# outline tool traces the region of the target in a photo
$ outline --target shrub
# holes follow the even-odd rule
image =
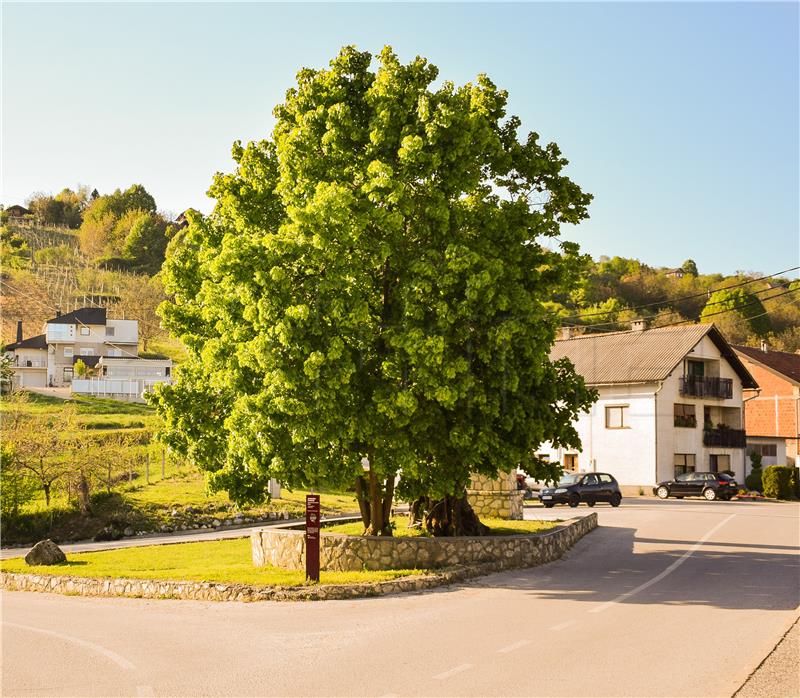
[[[792,490],[795,498],[800,498],[800,467],[790,466],[792,465],[787,465],[791,470],[791,478]]]
[[[761,453],[753,451],[750,454],[751,465],[753,470],[760,469],[762,468],[762,457]]]
[[[762,478],[763,486],[763,494],[766,496],[781,499],[791,499],[794,495],[793,476],[794,472],[794,468],[776,465],[767,467],[763,472]]]
[[[748,490],[762,492],[763,487],[762,480],[762,470],[759,468],[755,468],[745,477],[745,483]]]

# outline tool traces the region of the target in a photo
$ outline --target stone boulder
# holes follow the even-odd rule
[[[64,563],[67,559],[63,551],[50,539],[46,539],[37,543],[25,556],[25,560],[28,565],[51,565]]]

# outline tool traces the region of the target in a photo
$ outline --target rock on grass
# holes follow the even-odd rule
[[[25,562],[29,565],[51,565],[64,563],[67,559],[63,551],[50,539],[45,539],[35,544],[25,557]]]

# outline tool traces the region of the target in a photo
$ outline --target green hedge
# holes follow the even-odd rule
[[[796,468],[788,466],[781,466],[773,465],[764,469],[762,477],[763,487],[763,494],[767,497],[782,499],[791,499],[796,496],[797,486],[797,479]]]
[[[745,485],[749,491],[753,491],[762,492],[763,486],[762,480],[763,474],[762,470],[759,468],[755,468],[745,477]]]

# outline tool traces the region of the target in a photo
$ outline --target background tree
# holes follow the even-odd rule
[[[710,297],[700,317],[700,321],[717,322],[722,318],[726,318],[725,322],[731,325],[736,321],[730,316],[737,316],[746,322],[751,334],[761,337],[766,335],[771,329],[770,320],[759,297],[753,293],[740,287],[716,291]],[[714,315],[723,311],[729,311],[724,314]]]
[[[680,268],[684,273],[694,277],[698,277],[698,270],[695,261],[691,259],[687,259]]]
[[[28,477],[17,458],[12,444],[4,442],[0,447],[0,485],[2,485],[2,497],[0,497],[0,516],[5,520],[16,517],[23,506],[31,502],[36,496],[37,486],[35,481]]]
[[[173,386],[158,386],[154,401],[165,420],[164,441],[211,473],[210,482],[240,502],[262,498],[270,476],[292,487],[315,487],[322,483],[354,484],[367,534],[390,535],[389,514],[397,472],[411,489],[440,503],[438,533],[459,533],[469,522],[464,490],[473,471],[490,477],[521,464],[535,475],[541,465],[530,456],[543,441],[576,446],[579,441],[571,420],[594,399],[569,362],[548,359],[558,323],[542,304],[555,293],[567,293],[587,263],[568,242],[556,253],[539,241],[557,236],[561,225],[582,221],[591,197],[561,173],[567,163],[555,144],[541,145],[535,132],[519,139],[519,119],[505,116],[506,96],[485,76],[458,88],[448,81],[435,88],[438,70],[420,57],[403,66],[388,47],[380,55],[377,71],[369,69],[374,56],[345,47],[326,70],[304,69],[275,112],[277,121],[272,139],[234,148],[237,171],[216,178],[210,192],[218,203],[209,218],[189,214],[190,225],[170,247],[164,286],[175,297],[162,308],[166,324],[191,353]]]
[[[121,280],[119,291],[119,300],[114,306],[115,315],[128,318],[136,318],[139,322],[139,339],[142,345],[142,350],[147,353],[149,343],[165,334],[157,310],[159,306],[166,298],[161,278],[157,276],[151,277],[130,275]]]

